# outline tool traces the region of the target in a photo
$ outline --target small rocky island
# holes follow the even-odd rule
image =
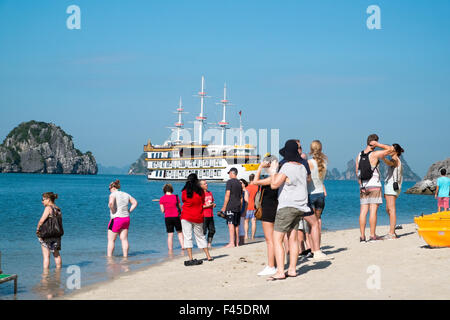
[[[147,163],[145,160],[147,155],[146,153],[142,153],[140,157],[130,166],[128,173],[130,175],[145,175],[147,172]]]
[[[347,167],[345,171],[341,172],[336,168],[331,169],[329,168],[326,176],[326,180],[357,180],[355,169],[356,167],[356,163],[354,159],[347,162]],[[409,166],[406,160],[401,155],[401,160],[403,168],[403,181],[411,181],[415,182],[420,180],[420,178]],[[383,180],[386,176],[387,172],[387,168],[386,164],[382,161],[380,161],[380,173]]]
[[[37,173],[60,174],[97,174],[98,168],[94,157],[90,151],[83,153],[74,147],[72,137],[55,124],[35,121],[31,121],[22,123],[11,131],[0,146],[0,173]]]
[[[432,195],[435,193],[436,189],[437,178],[441,177],[440,169],[445,168],[447,171],[447,176],[450,176],[450,158],[444,159],[446,160],[436,162],[436,163],[432,164],[423,180],[419,181],[412,187],[406,191],[406,193],[413,194]]]

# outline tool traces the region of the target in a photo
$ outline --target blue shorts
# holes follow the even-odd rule
[[[318,193],[316,194],[309,194],[308,196],[309,206],[313,209],[319,209],[323,211],[323,210],[325,206],[325,198],[324,193]]]
[[[255,218],[255,210],[247,210],[246,216],[245,219],[250,219]]]

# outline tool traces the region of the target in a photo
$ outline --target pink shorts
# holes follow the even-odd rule
[[[128,217],[116,217],[118,218],[111,219],[108,226],[108,229],[115,233],[119,233],[120,231],[124,229],[128,229],[130,224],[130,218]]]
[[[438,206],[447,209],[449,208],[449,200],[450,198],[448,197],[438,197]]]

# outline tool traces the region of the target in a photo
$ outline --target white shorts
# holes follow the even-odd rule
[[[310,228],[308,223],[302,218],[301,218],[299,222],[299,225],[298,230],[300,230],[306,233],[310,233]]]
[[[203,224],[201,223],[193,223],[183,219],[181,220],[184,242],[184,247],[187,248],[193,248],[192,232],[194,232],[194,235],[196,242],[198,248],[202,249],[207,247],[207,241],[205,236],[203,233]]]
[[[384,194],[386,195],[399,196],[401,192],[401,189],[400,189],[396,191],[393,188],[393,183],[386,183],[384,187]]]

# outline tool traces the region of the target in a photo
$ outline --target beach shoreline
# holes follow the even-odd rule
[[[322,248],[325,253],[334,256],[334,260],[318,262],[307,260],[299,261],[297,268],[299,275],[295,278],[272,282],[267,281],[267,277],[260,277],[256,275],[266,264],[266,246],[263,239],[237,248],[215,248],[210,252],[215,259],[212,263],[205,260],[201,266],[184,267],[183,263],[187,256],[179,255],[137,270],[122,273],[110,280],[89,285],[57,299],[108,300],[125,300],[129,299],[146,300],[182,300],[201,299],[210,300],[225,299],[264,300],[334,299],[450,299],[450,279],[438,276],[444,274],[450,261],[450,248],[442,248],[430,249],[417,233],[415,224],[406,224],[398,233],[400,239],[378,241],[374,243],[359,243],[359,229],[351,229],[324,232]],[[193,258],[204,259],[204,254],[196,249]],[[387,226],[379,226],[380,236],[387,232]]]

